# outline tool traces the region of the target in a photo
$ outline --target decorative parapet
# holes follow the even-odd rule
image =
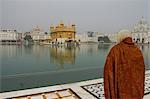
[[[65,24],[64,26],[64,23],[62,21],[56,26],[51,25],[50,28],[52,40],[60,42],[59,41],[62,43],[64,42],[65,41],[70,40],[74,40],[75,38],[76,29],[74,24],[66,26]],[[62,40],[59,40],[60,39]],[[62,41],[63,39],[63,42]]]
[[[56,32],[61,32],[63,31],[66,32],[64,31],[68,32],[66,31],[70,32],[68,31],[75,32],[75,25],[73,24],[70,26],[65,26],[64,23],[61,22],[60,24],[55,27],[52,25],[51,24],[50,29],[51,33]]]

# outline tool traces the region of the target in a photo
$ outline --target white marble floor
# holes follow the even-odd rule
[[[102,79],[97,79],[85,81],[73,83],[61,85],[52,86],[46,87],[38,88],[23,90],[8,92],[4,93],[0,93],[0,99],[12,98],[15,97],[19,99],[60,99],[61,96],[61,99],[104,99],[103,83],[103,79],[101,78]],[[146,71],[145,78],[146,76],[145,83],[145,94],[144,99],[150,99],[150,70],[148,71]]]

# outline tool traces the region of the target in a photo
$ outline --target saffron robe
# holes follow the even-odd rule
[[[145,74],[145,70],[144,59],[142,54],[139,48],[132,42],[132,38],[128,37],[123,40],[123,41],[111,48],[111,49],[107,57],[106,62],[104,68],[104,90],[105,98],[108,99],[142,99],[144,95],[144,88]]]

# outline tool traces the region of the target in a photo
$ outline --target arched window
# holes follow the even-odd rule
[[[142,43],[144,43],[144,38],[142,38]]]

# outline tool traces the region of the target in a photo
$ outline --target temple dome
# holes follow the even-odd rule
[[[138,23],[138,24],[135,25],[133,30],[131,31],[134,32],[145,32],[150,31],[150,27],[147,23],[143,17],[142,18]]]

